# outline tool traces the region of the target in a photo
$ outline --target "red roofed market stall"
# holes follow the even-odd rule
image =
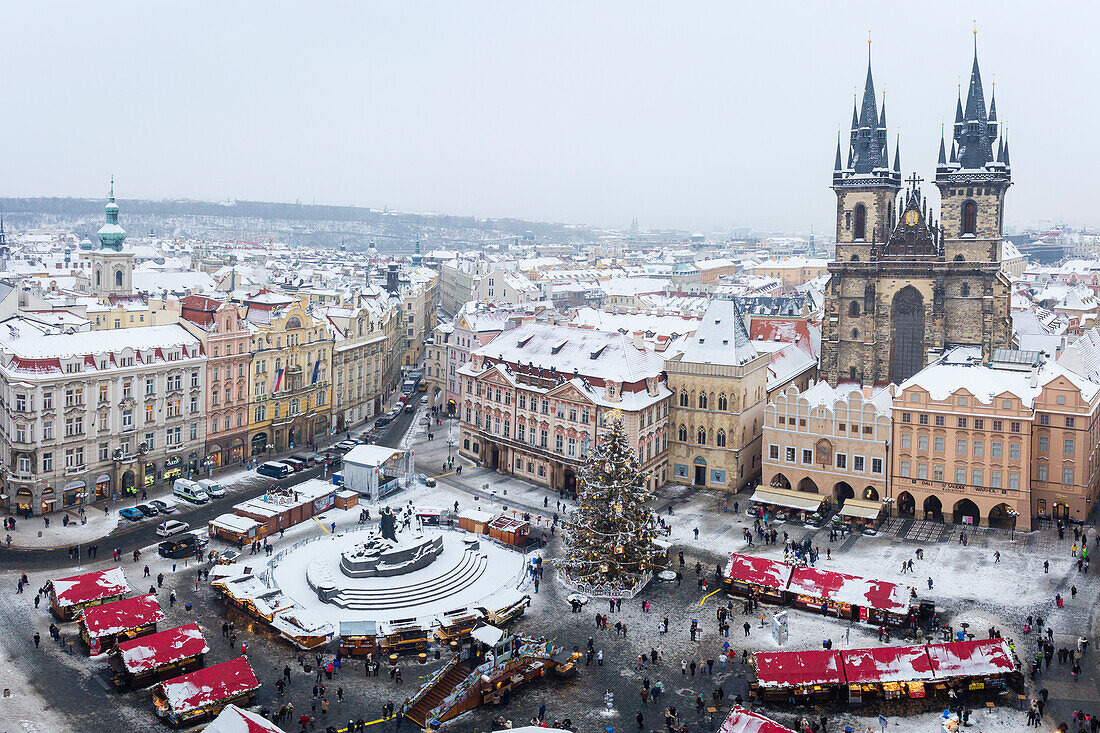
[[[793,605],[813,610],[821,610],[822,604],[826,606],[830,615],[878,624],[882,623],[899,624],[907,621],[910,611],[910,599],[916,596],[914,589],[885,581],[867,579],[842,573],[819,570],[811,567],[796,567],[793,571],[787,589]]]
[[[240,708],[235,705],[230,704],[209,724],[203,729],[203,733],[285,733],[283,729],[260,715]]]
[[[794,566],[760,557],[733,553],[727,566],[725,572],[727,590],[745,595],[755,595],[784,603],[787,585]]]
[[[918,601],[914,588],[885,581],[870,579],[803,566],[794,566],[760,557],[733,553],[725,569],[725,587],[729,592],[766,599],[843,618],[877,624],[904,625],[925,611],[930,615],[934,609],[930,603],[925,610]]]
[[[122,688],[143,686],[201,668],[209,648],[197,623],[190,623],[185,625],[121,643],[109,652],[108,660],[111,668],[113,683]]]
[[[48,589],[52,611],[59,619],[66,621],[74,619],[81,610],[93,606],[112,602],[123,598],[129,589],[123,570],[119,567],[48,581]]]
[[[765,700],[787,700],[792,697],[817,700],[844,700],[856,705],[873,698],[888,700],[901,697],[920,698],[946,695],[950,688],[965,685],[965,689],[1004,692],[1010,683],[1017,687],[1022,681],[1018,663],[1003,638],[938,644],[872,648],[840,651],[824,650],[755,653],[753,663],[757,678],[750,686],[753,695]]]
[[[81,637],[88,646],[90,655],[96,655],[108,650],[119,642],[147,635],[156,632],[158,623],[163,620],[164,615],[154,595],[148,594],[101,605],[85,608],[81,613],[79,625]]]
[[[154,688],[153,699],[157,714],[175,727],[195,723],[203,719],[215,716],[228,704],[247,703],[253,696],[260,684],[246,658],[241,656],[222,663],[201,669],[161,683]]]
[[[784,727],[764,716],[735,706],[731,711],[729,715],[716,733],[795,733],[790,729]]]

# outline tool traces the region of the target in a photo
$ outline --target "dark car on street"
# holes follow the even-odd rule
[[[149,517],[151,516],[155,516],[159,513],[155,507],[148,504],[139,504],[134,507],[139,511],[145,516]]]

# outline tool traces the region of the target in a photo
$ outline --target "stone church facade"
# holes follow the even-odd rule
[[[832,186],[837,196],[835,261],[830,263],[822,341],[821,374],[829,383],[856,382],[866,385],[900,384],[954,345],[980,345],[985,360],[992,359],[993,349],[1009,347],[1011,332],[1009,282],[1000,267],[1004,196],[1011,183],[1008,143],[998,132],[995,99],[986,108],[978,64],[975,55],[965,107],[958,99],[950,155],[942,138],[934,182],[940,193],[939,219],[930,210],[916,174],[902,182],[899,150],[895,147],[892,165],[889,157],[885,104],[879,112],[869,64],[861,107],[854,109],[846,164],[838,139]]]

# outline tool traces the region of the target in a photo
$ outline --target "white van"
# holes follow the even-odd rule
[[[196,482],[189,479],[176,479],[173,485],[173,494],[178,497],[193,503],[203,504],[207,502],[209,498],[201,486]]]
[[[216,481],[209,479],[201,479],[197,482],[203,490],[210,498],[220,498],[226,495],[224,487]]]

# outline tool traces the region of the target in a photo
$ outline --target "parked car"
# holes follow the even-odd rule
[[[406,404],[405,409],[404,407],[404,412],[408,414],[412,414],[415,410],[415,406],[412,404]]]
[[[290,458],[296,460],[300,461],[307,467],[312,467],[316,462],[314,458],[311,456],[315,455],[311,453],[306,455],[297,454],[291,455]]]
[[[173,486],[173,494],[178,497],[193,503],[200,504],[206,503],[209,499],[206,493],[198,482],[187,479],[180,478],[175,480]]]
[[[128,508],[130,507],[119,510],[119,515],[131,521],[138,521],[144,518],[146,515],[136,508]]]
[[[428,396],[427,398],[426,396],[421,398],[420,403],[422,405],[427,405],[428,403]]]
[[[155,516],[159,513],[156,508],[148,504],[139,504],[134,508],[139,511],[145,516]]]
[[[193,533],[186,533],[161,542],[158,546],[158,554],[163,557],[175,559],[179,559],[194,556],[199,546]]]
[[[291,473],[291,468],[287,464],[280,462],[266,462],[257,467],[257,473],[267,476],[277,478],[283,478],[287,476]]]
[[[159,536],[166,537],[180,533],[189,529],[189,524],[176,520],[168,520],[158,525],[155,533]]]
[[[378,417],[375,422],[375,428],[383,427],[387,425],[392,421],[392,417],[388,414],[385,414]]]
[[[172,513],[176,510],[177,506],[175,502],[171,500],[161,500],[160,499],[149,501],[149,505],[157,509],[159,513],[164,514]]]
[[[226,496],[226,491],[219,482],[209,479],[200,479],[197,483],[201,486],[204,492],[211,498],[220,498]]]
[[[346,440],[335,444],[334,448],[341,453],[346,453],[351,450],[359,444],[358,441],[352,440]]]
[[[314,462],[310,465],[315,465],[322,464],[326,460],[326,456],[320,453],[315,452],[307,454],[305,456]]]
[[[305,462],[299,459],[293,457],[289,457],[279,461],[291,467],[293,472],[300,472],[306,468]]]

